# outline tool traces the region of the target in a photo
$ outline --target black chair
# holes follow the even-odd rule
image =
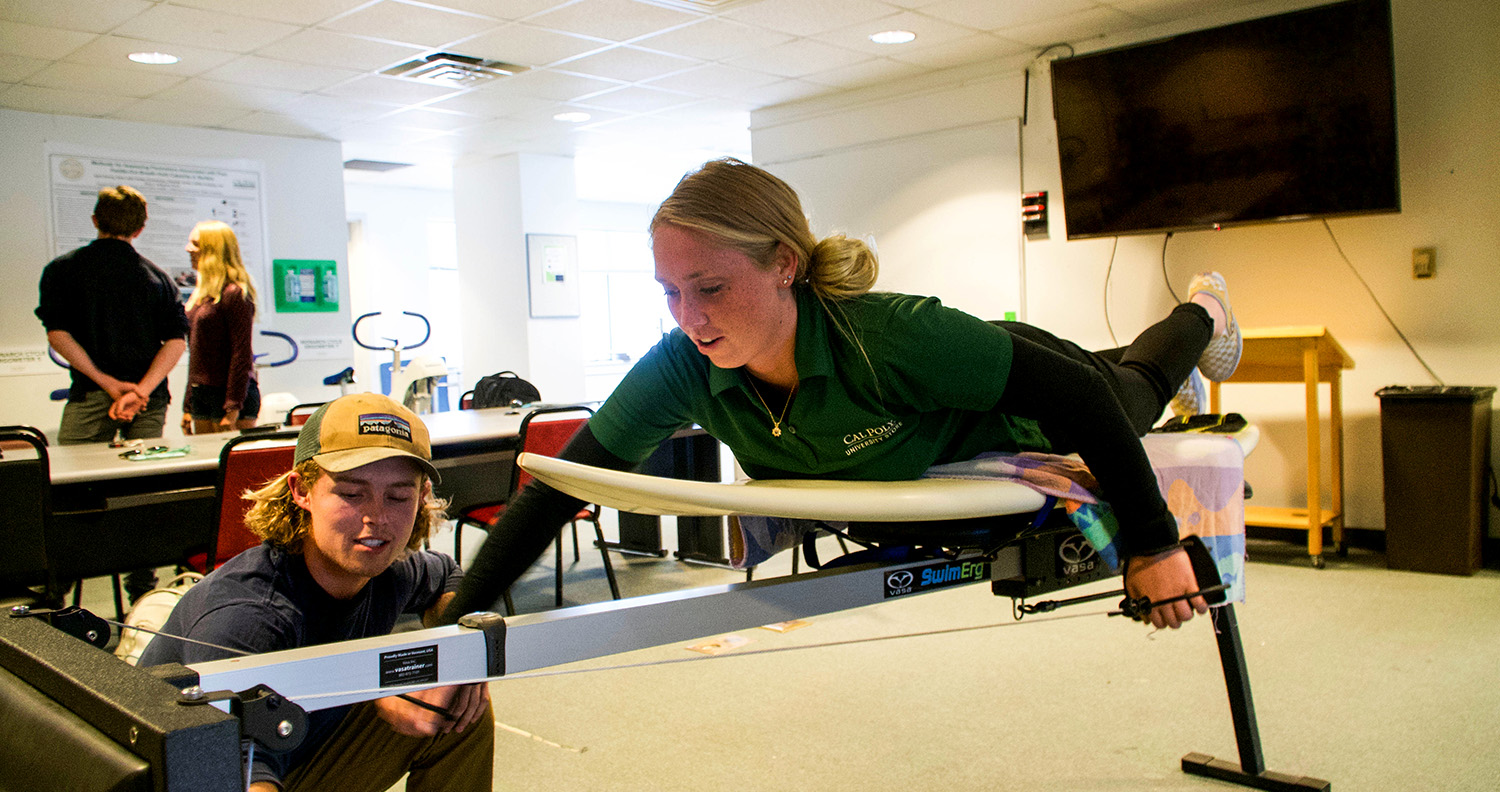
[[[58,582],[50,574],[46,549],[46,540],[51,513],[49,461],[46,438],[40,431],[28,426],[0,426],[0,491],[5,494],[0,500],[0,569],[0,604],[7,608],[18,605],[61,605]]]

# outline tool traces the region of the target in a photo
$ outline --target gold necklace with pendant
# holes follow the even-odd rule
[[[750,377],[750,383],[755,394],[770,418],[773,425],[771,431],[772,437],[779,437],[782,435],[781,424],[788,412],[790,403],[797,389],[797,385],[795,383],[788,395],[787,399],[780,417],[776,417],[772,412],[755,384],[754,379]]]

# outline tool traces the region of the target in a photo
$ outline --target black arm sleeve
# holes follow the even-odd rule
[[[440,623],[452,624],[465,614],[476,611],[492,610],[499,599],[548,547],[564,524],[583,506],[584,502],[540,482],[533,480],[509,503],[464,574],[457,593],[444,612]],[[601,446],[586,423],[560,454],[560,458],[573,462],[617,470],[629,470],[637,464],[617,457]]]
[[[1178,528],[1165,503],[1143,447],[1121,405],[1100,372],[1021,337],[1014,336],[1013,359],[1006,389],[995,408],[1005,413],[1038,420],[1045,435],[1060,453],[1078,452],[1096,478],[1106,499],[1114,509],[1122,529],[1118,541],[1123,557],[1151,554],[1172,547],[1178,540]]]

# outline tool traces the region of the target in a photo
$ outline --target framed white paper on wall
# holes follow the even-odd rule
[[[527,234],[527,251],[530,317],[535,318],[564,317],[577,317],[580,313],[579,269],[576,236]]]

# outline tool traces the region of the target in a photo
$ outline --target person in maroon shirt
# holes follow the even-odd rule
[[[256,291],[242,261],[236,235],[227,223],[206,220],[195,225],[185,248],[197,273],[197,287],[187,303],[187,317],[190,324],[188,390],[182,423],[184,433],[201,434],[251,428],[256,424],[260,408],[260,394],[253,364],[252,331],[256,310]]]

